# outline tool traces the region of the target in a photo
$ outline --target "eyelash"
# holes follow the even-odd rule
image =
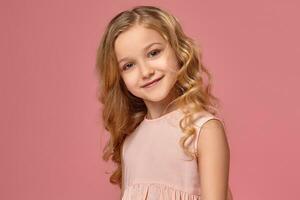
[[[150,50],[149,54],[153,52],[156,52],[156,55],[153,56],[155,56],[159,54],[161,51],[160,49],[155,49],[151,51]],[[128,64],[133,64],[131,63],[127,63],[122,67],[123,71],[127,70],[126,67]]]

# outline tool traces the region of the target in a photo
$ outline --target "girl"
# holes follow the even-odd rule
[[[103,105],[103,111],[102,115],[105,128],[110,134],[110,138],[104,149],[103,160],[110,159],[117,164],[117,168],[109,179],[111,183],[118,184],[121,189],[121,199],[126,200],[192,199],[197,200],[231,200],[232,196],[228,182],[229,178],[229,168],[230,152],[225,132],[225,124],[217,115],[217,102],[220,100],[211,94],[211,75],[201,62],[201,55],[193,40],[185,35],[178,21],[174,16],[159,8],[151,6],[138,6],[120,13],[112,19],[106,28],[98,49],[96,68],[99,75],[99,100]],[[208,84],[204,80],[204,75],[208,76]]]

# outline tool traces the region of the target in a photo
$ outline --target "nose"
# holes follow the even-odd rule
[[[140,71],[143,78],[147,78],[154,74],[154,72],[155,70],[151,67],[150,66],[145,64],[146,63],[141,63],[140,66]]]

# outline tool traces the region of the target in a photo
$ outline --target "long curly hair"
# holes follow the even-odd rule
[[[168,42],[175,52],[176,57],[180,66],[178,73],[177,80],[174,86],[176,93],[176,98],[167,106],[174,105],[182,110],[184,115],[179,123],[183,133],[179,143],[185,153],[195,159],[195,152],[190,152],[186,144],[187,141],[190,137],[195,138],[196,131],[193,123],[197,118],[193,115],[203,111],[207,111],[214,115],[218,115],[218,109],[220,105],[220,100],[212,94],[212,76],[201,61],[202,57],[199,46],[197,46],[195,41],[189,37],[184,33],[180,24],[176,17],[161,9],[153,6],[137,6],[116,15],[109,23],[106,27],[99,46],[97,50],[96,67],[96,71],[99,82],[97,90],[98,100],[103,106],[102,117],[105,129],[109,132],[110,137],[103,150],[103,158],[106,162],[110,159],[117,164],[117,168],[110,177],[110,183],[119,185],[122,189],[122,162],[121,153],[123,144],[126,137],[131,134],[142,121],[147,113],[147,108],[143,100],[128,91],[121,77],[114,49],[114,44],[116,39],[119,35],[137,24],[155,30]]]

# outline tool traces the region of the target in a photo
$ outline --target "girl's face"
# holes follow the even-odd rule
[[[147,29],[140,25],[136,25],[119,35],[115,42],[115,51],[119,66],[122,78],[128,90],[134,95],[143,99],[146,105],[164,101],[164,102],[168,100],[172,89],[176,81],[176,76],[179,69],[178,63],[174,51],[169,44],[158,32],[152,29]],[[151,81],[153,83],[147,86]]]

